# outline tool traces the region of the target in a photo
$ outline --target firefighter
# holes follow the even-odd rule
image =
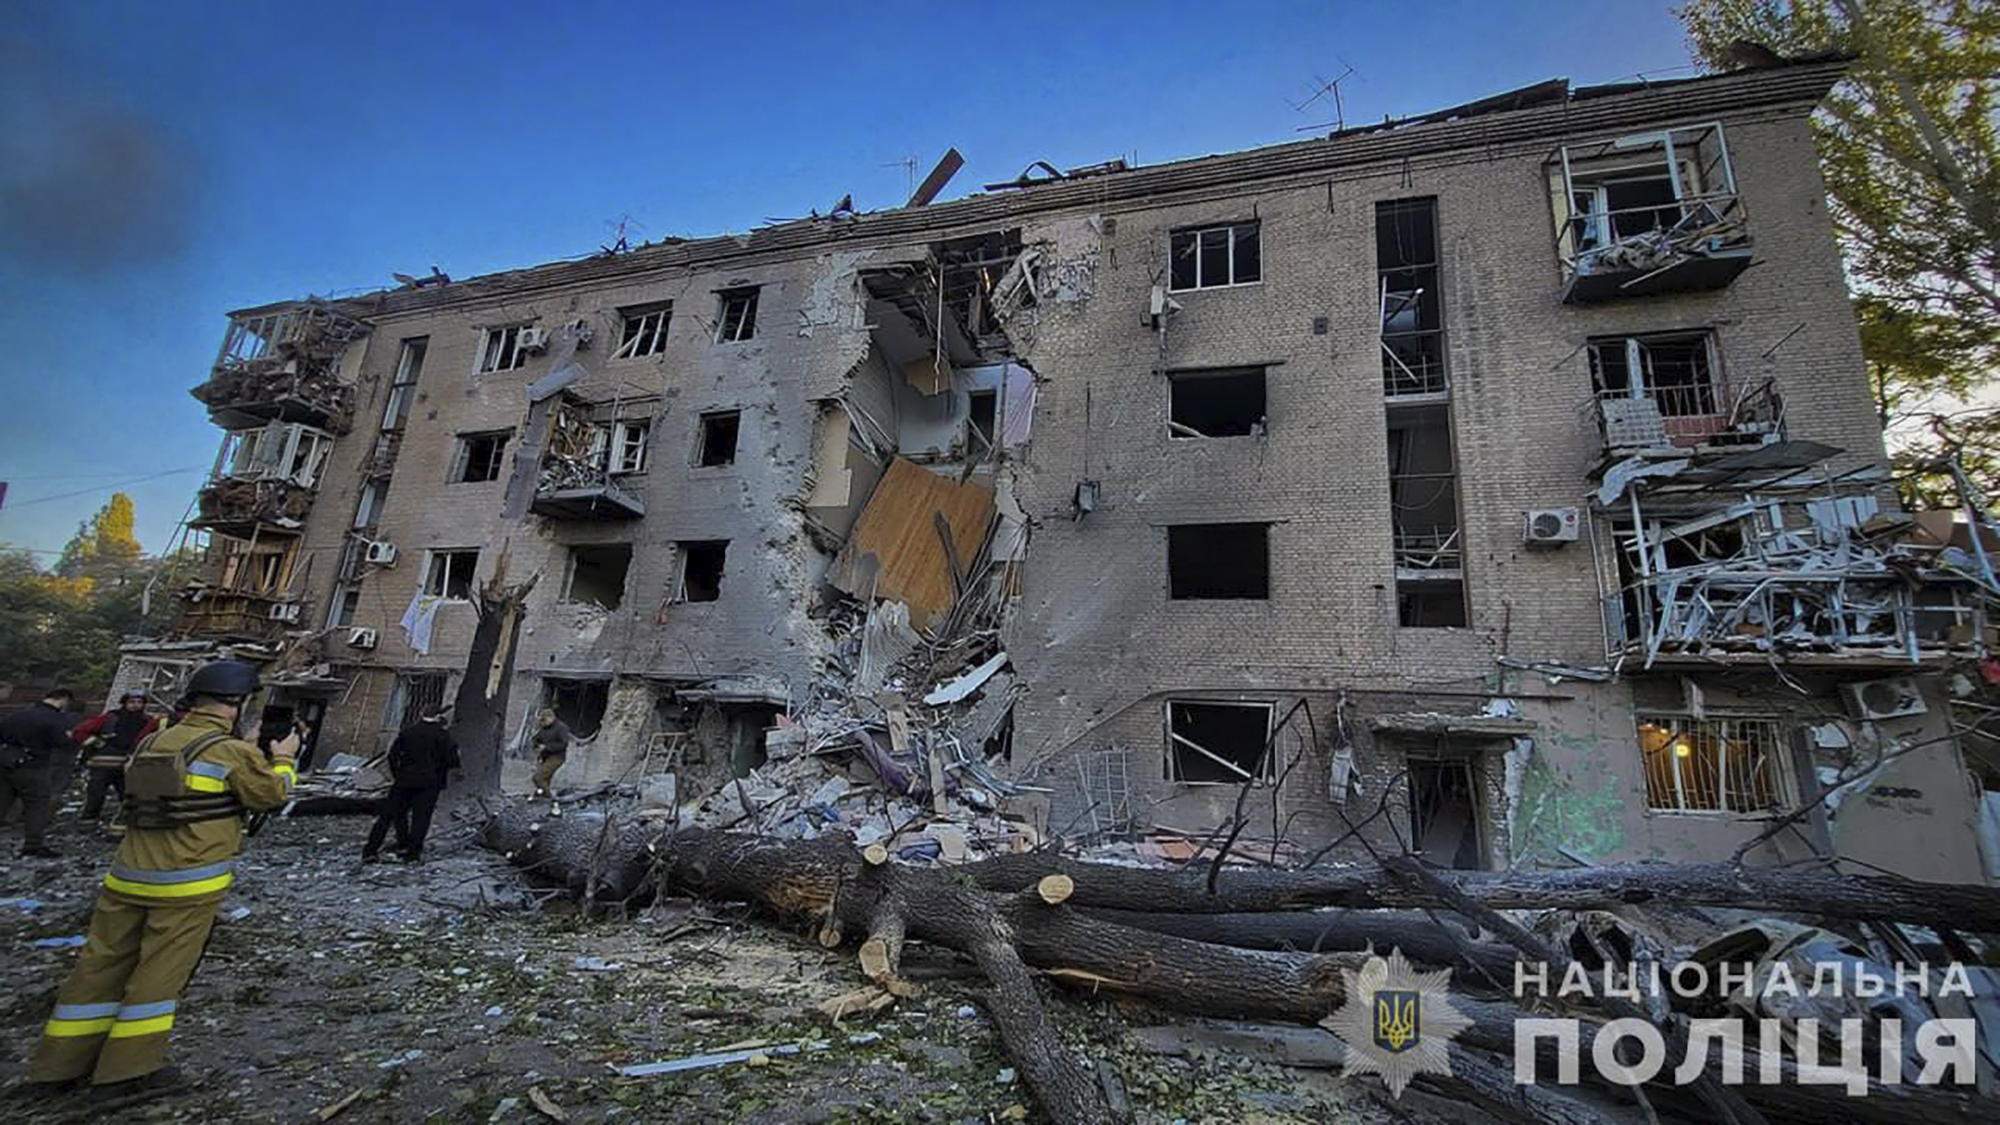
[[[57,994],[55,1008],[30,1064],[29,1081],[46,1090],[79,1080],[123,1090],[172,1087],[179,1075],[164,1063],[169,1033],[176,1019],[178,999],[202,956],[214,917],[233,877],[232,866],[243,839],[243,811],[276,809],[286,801],[295,780],[296,735],[272,745],[270,760],[234,732],[245,703],[261,686],[253,666],[225,659],[199,668],[187,682],[184,719],[140,743],[129,760],[122,816],[128,828],[98,897],[78,963]]]
[[[89,753],[84,762],[89,771],[85,800],[80,815],[81,820],[94,821],[100,818],[107,790],[115,790],[123,802],[125,761],[139,741],[158,730],[158,719],[146,713],[146,696],[139,692],[129,692],[121,697],[119,707],[81,723],[71,731],[70,738]]]

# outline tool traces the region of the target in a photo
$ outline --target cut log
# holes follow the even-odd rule
[[[1042,878],[1037,884],[1036,891],[1039,898],[1048,905],[1058,905],[1070,898],[1074,890],[1074,882],[1068,875],[1054,874]]]
[[[1552,872],[1443,871],[1438,874],[1476,903],[1495,909],[1602,909],[1647,904],[1716,906],[1814,916],[1952,926],[1961,931],[2000,933],[2000,888],[1788,869],[1737,868],[1730,865],[1625,864]],[[1140,868],[1082,862],[1047,850],[989,858],[958,869],[984,890],[1017,891],[1057,872],[1076,880],[1076,905],[1144,911],[1158,910],[1163,902],[1182,913],[1253,913],[1326,907],[1358,909],[1449,907],[1435,894],[1378,867],[1285,869],[1233,868],[1222,871],[1213,894],[1207,892],[1207,868]]]

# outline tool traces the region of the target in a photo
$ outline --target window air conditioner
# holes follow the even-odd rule
[[[1873,721],[1925,714],[1928,709],[1916,679],[1912,677],[1898,677],[1843,685],[1850,711],[1858,720]]]
[[[372,541],[367,544],[365,555],[365,560],[368,564],[384,566],[393,566],[397,558],[397,550],[394,544],[386,541]]]
[[[369,628],[354,628],[349,630],[347,637],[347,642],[351,647],[359,649],[374,649],[377,644],[377,631]]]
[[[1564,507],[1528,510],[1525,514],[1524,540],[1528,546],[1554,546],[1577,541],[1579,536],[1580,516],[1578,507]]]
[[[548,349],[550,334],[549,329],[538,326],[525,326],[519,329],[516,344],[518,350],[530,354],[541,354]]]

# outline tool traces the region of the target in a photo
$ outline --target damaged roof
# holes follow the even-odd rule
[[[1811,109],[1842,79],[1852,60],[1842,56],[1819,56],[1786,64],[1668,81],[1572,87],[1566,79],[1553,79],[1450,108],[1307,140],[1076,177],[1052,177],[951,201],[862,213],[835,221],[822,217],[779,223],[745,233],[656,243],[615,254],[600,254],[439,284],[388,290],[334,302],[340,309],[362,316],[391,315],[528,291],[753,257],[796,255],[842,245],[865,247],[1017,222],[1026,216],[1083,209],[1104,212],[1158,204],[1163,198],[1218,187],[1278,182],[1406,161],[1428,154],[1586,136],[1648,123],[1711,119],[1729,113],[1771,108]],[[232,311],[233,317],[277,309],[296,302],[286,301]]]

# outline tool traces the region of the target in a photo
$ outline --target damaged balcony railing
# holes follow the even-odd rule
[[[217,423],[230,428],[244,428],[268,421],[301,422],[344,433],[352,420],[353,390],[338,375],[338,360],[349,342],[368,331],[362,322],[317,299],[273,312],[242,315],[233,319],[209,378],[191,393],[207,406]]]
[[[1551,159],[1551,186],[1557,224],[1557,252],[1565,270],[1565,301],[1591,302],[1680,290],[1724,288],[1750,264],[1750,236],[1744,205],[1738,194],[1722,124],[1711,123],[1561,147]]]
[[[549,518],[572,520],[618,520],[642,518],[646,511],[641,498],[622,487],[611,469],[611,427],[590,420],[590,404],[567,396],[552,411],[547,445],[539,468],[536,493],[529,510]]]
[[[245,479],[224,476],[204,487],[197,496],[197,514],[189,526],[238,538],[247,537],[259,526],[294,531],[302,528],[313,501],[313,491],[288,478]]]
[[[1399,577],[1444,578],[1457,576],[1463,567],[1459,528],[1415,532],[1398,529],[1394,534],[1394,557]]]
[[[1642,384],[1634,388],[1599,389],[1586,404],[1606,451],[1764,445],[1784,440],[1784,401],[1769,379],[1727,402],[1725,388],[1709,382],[1662,386]]]

